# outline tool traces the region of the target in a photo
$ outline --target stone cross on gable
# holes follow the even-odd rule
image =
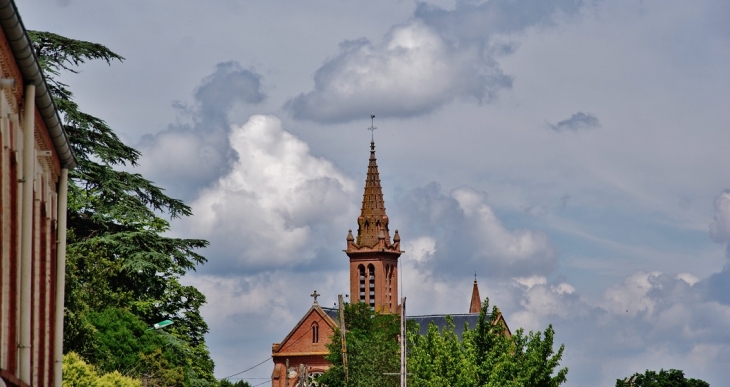
[[[314,304],[318,304],[317,299],[320,295],[320,293],[319,295],[315,289],[313,293],[313,294],[309,295],[314,298]]]

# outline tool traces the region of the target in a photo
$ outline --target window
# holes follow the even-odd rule
[[[318,343],[319,339],[319,330],[318,323],[314,322],[313,324],[312,322],[312,343]]]
[[[365,302],[365,268],[363,265],[359,265],[358,269],[360,278],[359,282],[360,286],[360,296],[359,298],[361,302]]]
[[[375,305],[375,292],[376,294],[375,285],[375,269],[374,267],[372,264],[368,265],[369,283],[369,304],[373,309]]]

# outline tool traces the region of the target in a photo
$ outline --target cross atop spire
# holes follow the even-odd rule
[[[375,115],[373,114],[371,114],[371,126],[368,128],[367,128],[370,132],[371,130],[371,146],[374,145],[374,131],[378,128],[374,126],[374,121]]]
[[[315,289],[313,293],[313,294],[310,295],[314,300],[313,304],[318,304],[317,298],[321,295],[320,294],[319,295]]]

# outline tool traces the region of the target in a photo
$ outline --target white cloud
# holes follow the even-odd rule
[[[529,289],[537,285],[543,285],[547,284],[547,278],[543,276],[532,276],[528,277],[520,277],[514,278],[515,281]]]
[[[556,254],[548,239],[547,234],[527,229],[510,230],[505,228],[490,206],[483,202],[483,195],[468,187],[462,187],[451,191],[451,195],[458,203],[468,222],[475,241],[478,247],[473,253],[475,259],[483,259],[502,266],[513,268],[517,271],[528,272],[539,272],[546,269],[548,274],[556,266]],[[529,267],[535,268],[530,271]]]
[[[404,253],[403,257],[419,262],[423,262],[433,258],[433,256],[436,250],[436,241],[431,237],[420,237],[414,240],[404,243]]]
[[[617,314],[626,313],[633,317],[641,312],[645,312],[649,315],[653,314],[655,304],[653,299],[648,296],[648,292],[654,287],[654,280],[662,274],[658,272],[645,273],[647,272],[637,272],[625,279],[622,284],[613,286],[606,290],[604,296],[604,307],[610,311]]]
[[[678,279],[680,279],[684,281],[691,286],[698,282],[699,282],[699,278],[690,273],[678,273],[676,277]]]
[[[478,46],[465,44],[456,48],[443,39],[439,31],[419,20],[413,20],[407,23],[393,27],[380,44],[374,44],[364,39],[344,42],[341,46],[339,55],[325,64],[315,73],[315,90],[301,95],[287,102],[286,108],[292,112],[294,118],[322,122],[336,122],[349,121],[371,111],[376,111],[380,117],[406,117],[426,113],[458,97],[471,97],[480,101],[500,88],[510,86],[510,81],[493,62],[484,59]]]
[[[157,183],[162,184],[168,189],[176,191],[183,187],[200,187],[209,183],[211,179],[224,174],[228,167],[230,155],[227,155],[227,133],[217,130],[206,133],[198,132],[190,128],[179,128],[174,130],[163,131],[153,136],[144,137],[138,146],[142,153],[140,172]]]
[[[714,241],[719,243],[730,242],[730,190],[725,190],[715,198],[714,205],[715,209],[714,218],[714,222],[710,224],[710,236]]]
[[[282,128],[279,119],[273,116],[255,115],[244,125],[232,127],[230,138],[231,147],[237,152],[238,158],[229,173],[219,179],[212,187],[206,188],[192,204],[195,217],[184,222],[190,234],[210,239],[213,252],[219,262],[211,261],[212,267],[221,264],[220,260],[228,260],[227,264],[243,267],[280,267],[284,265],[307,263],[317,255],[317,249],[333,241],[333,232],[344,235],[337,227],[346,230],[344,221],[354,217],[353,195],[355,184],[328,161],[311,155],[306,144]]]
[[[225,62],[216,64],[216,70],[201,81],[194,91],[194,103],[191,107],[177,101],[173,105],[184,121],[169,125],[167,129],[154,134],[149,134],[142,137],[137,146],[141,153],[139,172],[170,191],[182,193],[184,199],[193,198],[199,189],[210,184],[228,172],[237,155],[230,146],[228,137],[230,128],[228,116],[237,104],[258,104],[267,98],[263,91],[262,76],[251,69],[244,69],[236,62]]]
[[[569,376],[573,385],[609,385],[606,381],[649,369],[672,368],[682,369],[689,377],[698,377],[715,384],[725,372],[723,368],[730,350],[726,326],[730,323],[730,305],[722,304],[707,297],[701,285],[706,279],[692,285],[679,275],[640,271],[626,277],[621,283],[609,287],[599,299],[592,300],[579,294],[573,286],[566,282],[551,284],[544,277],[518,278],[519,286],[512,287],[514,303],[500,305],[512,330],[521,327],[533,330],[541,330],[551,323],[556,331],[556,345],[566,344],[565,360],[567,366],[572,364]],[[598,373],[584,370],[601,370]]]
[[[497,59],[514,51],[514,45],[501,43],[498,36],[519,33],[530,27],[550,25],[557,14],[575,14],[582,6],[584,2],[556,0],[534,1],[528,0],[514,1],[496,0],[485,2],[457,0],[453,9],[448,10],[423,2],[418,3],[413,18],[403,23],[393,26],[380,43],[375,44],[364,38],[341,43],[339,54],[322,65],[315,73],[313,91],[300,94],[286,103],[285,108],[290,111],[295,119],[329,123],[350,121],[374,110],[382,117],[408,117],[427,114],[458,98],[469,99],[482,103],[495,99],[499,90],[512,87],[512,78],[502,73]]]

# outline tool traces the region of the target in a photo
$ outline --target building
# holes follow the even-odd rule
[[[357,218],[358,228],[356,238],[350,229],[346,238],[347,246],[345,253],[349,257],[351,302],[366,302],[372,309],[381,313],[400,313],[398,293],[398,260],[401,254],[399,233],[396,229],[391,240],[389,221],[386,212],[375,153],[375,144],[372,140],[360,217]],[[338,310],[319,306],[317,299],[318,295],[316,291],[311,295],[314,299],[313,304],[282,342],[272,344],[272,358],[275,366],[271,376],[272,387],[301,387],[300,375],[304,374],[310,380],[329,369],[329,365],[323,357],[328,354],[326,346],[339,322]],[[454,319],[456,333],[461,335],[466,322],[471,327],[476,326],[481,308],[481,299],[475,277],[468,313],[449,315]],[[422,335],[426,333],[430,322],[443,329],[447,324],[445,313],[436,315],[407,316],[407,319],[419,323]],[[501,313],[495,322],[503,324],[509,336],[509,329]]]
[[[65,279],[66,202],[69,168],[73,168],[76,163],[47,85],[13,0],[0,0],[0,268],[0,386],[27,387],[61,386],[61,370],[64,285]]]

